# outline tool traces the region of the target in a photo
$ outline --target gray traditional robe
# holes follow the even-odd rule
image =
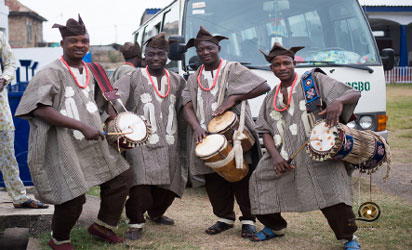
[[[124,65],[119,66],[113,73],[110,78],[111,83],[114,83],[122,77],[127,74],[137,69],[137,68],[131,65],[127,64],[122,64]]]
[[[297,167],[279,176],[275,174],[273,162],[269,153],[265,153],[251,177],[249,186],[252,214],[266,214],[282,212],[300,212],[320,209],[340,203],[352,205],[351,178],[342,161],[329,160],[322,162],[318,162],[311,159],[306,152],[302,151],[291,163]],[[287,160],[292,153],[309,138],[310,133],[314,121],[319,118],[312,114],[308,115],[306,111],[305,100],[301,84],[297,82],[293,92],[291,105],[287,111],[279,112],[274,109],[273,104],[276,87],[267,95],[260,111],[256,128],[259,133],[267,133],[273,136],[275,145],[283,158]],[[323,100],[328,104],[338,97],[356,90],[321,73],[314,73],[314,77],[320,89],[320,94]],[[356,105],[345,105],[341,117],[345,122],[349,119]],[[276,102],[283,103],[283,97],[280,93]]]
[[[181,108],[180,96],[182,91],[185,86],[185,81],[181,76],[169,71],[170,76],[171,88],[169,95],[165,98],[159,97],[155,91],[147,75],[146,69],[142,68],[132,72],[123,77],[113,85],[119,89],[119,94],[128,111],[144,116],[150,123],[152,127],[152,134],[146,144],[126,151],[126,158],[134,170],[135,176],[135,181],[134,185],[158,185],[173,192],[178,196],[182,196],[187,180],[187,171],[185,164],[181,164],[180,159],[180,138],[178,126],[178,114]],[[161,94],[164,95],[167,90],[167,77],[164,75],[161,80]],[[158,88],[156,77],[151,77]]]
[[[103,106],[103,99],[91,73],[90,83],[86,89],[79,88],[62,62],[56,60],[37,73],[30,82],[21,100],[16,112],[16,116],[26,119],[30,122],[29,152],[28,162],[33,182],[38,193],[41,201],[53,204],[60,204],[73,199],[87,192],[90,187],[101,184],[115,177],[129,168],[127,162],[105,140],[87,141],[80,131],[51,125],[38,118],[31,116],[31,112],[41,105],[51,106],[63,115],[79,120],[102,131],[102,123],[99,111],[99,107]],[[96,101],[100,104],[98,108]]]
[[[186,87],[182,92],[183,105],[192,102],[196,114],[201,126],[205,129],[207,129],[207,125],[212,118],[212,114],[218,106],[217,102],[219,89],[224,71],[228,69],[227,86],[224,99],[231,95],[247,94],[258,86],[267,81],[253,73],[247,68],[236,62],[231,63],[224,61],[215,87],[210,91],[205,91],[199,88],[197,81],[199,73],[199,69],[189,77]],[[196,145],[191,128],[189,131],[188,139],[189,155],[189,162],[190,170],[192,175],[201,175],[214,173],[213,169],[205,165],[203,161],[196,157],[194,150]],[[251,150],[248,153],[248,160],[254,161],[249,158],[259,159],[261,154],[260,149],[258,146],[258,136],[254,129],[255,125],[253,120],[248,102],[246,104],[245,126],[252,132],[256,142],[255,155],[250,155]],[[210,71],[203,71],[201,79],[200,80],[203,87],[208,88],[213,84],[213,78]],[[232,110],[234,112],[240,117],[241,104],[237,104]],[[216,75],[216,70],[213,71],[213,76]]]

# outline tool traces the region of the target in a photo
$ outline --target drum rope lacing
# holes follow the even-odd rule
[[[167,85],[168,87],[165,95],[162,95],[156,86],[148,69],[148,66],[146,66],[146,72],[153,87],[157,95],[162,98],[166,98],[169,95],[171,88],[170,76],[167,70],[165,68],[164,70],[167,80]]]
[[[220,62],[218,66],[216,74],[213,78],[213,82],[210,88],[207,88],[202,85],[200,79],[202,75],[202,73],[204,69],[204,63],[200,68],[199,73],[197,79],[198,86],[204,91],[210,91],[216,86],[220,71],[223,63],[223,59],[220,59]]]
[[[298,76],[295,72],[295,75],[293,83],[292,83],[290,92],[288,93],[288,97],[287,104],[284,108],[280,109],[278,109],[277,104],[277,99],[281,85],[281,83],[280,82],[276,88],[276,89],[274,97],[273,106],[276,111],[281,112],[285,111],[286,110],[290,107],[290,105],[292,98],[293,91],[297,81],[298,77]]]
[[[63,55],[60,59],[61,62],[65,65],[73,79],[78,87],[83,89],[87,87],[89,85],[90,81],[90,73],[88,68],[84,62],[82,61],[83,68],[85,69],[86,73],[86,81],[85,85],[80,85],[80,84],[76,76],[75,76],[67,62],[64,60]]]

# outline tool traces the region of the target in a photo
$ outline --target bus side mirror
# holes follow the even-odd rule
[[[183,60],[184,56],[184,53],[187,51],[185,41],[183,36],[170,36],[169,39],[169,51],[168,56],[170,60]]]
[[[393,69],[394,65],[394,50],[391,48],[384,48],[381,53],[381,57],[383,65],[384,70],[387,71]]]

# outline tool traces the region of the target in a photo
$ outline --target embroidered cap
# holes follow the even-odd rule
[[[83,35],[87,33],[87,31],[82,19],[81,18],[79,13],[78,17],[78,21],[77,21],[72,18],[68,19],[66,23],[66,26],[58,24],[55,24],[51,27],[54,28],[58,28],[61,34],[62,38],[69,36],[72,36]]]
[[[159,33],[159,34],[148,39],[144,44],[146,44],[146,47],[156,48],[166,50],[166,52],[169,48],[169,43],[167,39],[165,37],[165,33],[163,32]]]
[[[270,54],[265,54],[261,49],[260,51],[264,56],[266,60],[270,63],[271,63],[274,58],[281,55],[288,56],[294,59],[296,52],[297,52],[305,47],[300,46],[298,47],[292,47],[289,49],[284,48],[280,43],[276,42],[275,42],[272,48],[269,53]]]
[[[196,38],[192,38],[187,42],[186,47],[186,48],[190,48],[194,46],[196,47],[201,41],[208,41],[218,45],[221,40],[228,39],[228,38],[224,36],[216,35],[214,36],[207,31],[203,26],[200,26],[200,28],[197,34]]]
[[[125,42],[124,45],[120,46],[119,50],[123,55],[125,59],[127,59],[137,57],[141,58],[141,49],[138,43]]]

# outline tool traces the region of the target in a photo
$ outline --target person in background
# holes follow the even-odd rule
[[[134,44],[130,42],[126,42],[124,45],[120,46],[119,50],[122,54],[125,60],[125,63],[117,68],[113,73],[110,78],[110,82],[114,83],[126,74],[131,72],[135,70],[138,68],[142,67],[142,63],[141,50],[139,44],[137,43]]]
[[[0,168],[7,191],[13,202],[14,208],[48,208],[48,205],[36,200],[29,198],[26,193],[26,189],[19,175],[19,168],[15,157],[14,144],[14,136],[15,130],[8,100],[7,86],[14,77],[16,66],[15,59],[9,44],[6,38],[2,32],[0,32],[0,55],[4,70],[0,72]]]

